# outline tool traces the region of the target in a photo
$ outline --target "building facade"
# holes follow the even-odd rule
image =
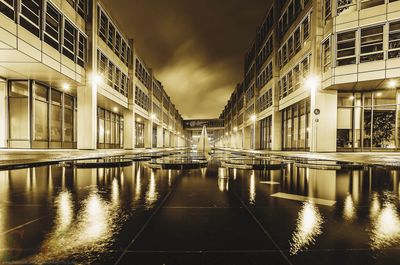
[[[224,132],[217,137],[217,146],[235,148],[273,150],[296,150],[318,152],[400,150],[399,116],[400,98],[400,0],[275,0],[268,10],[244,59],[244,74],[242,82],[238,84],[220,116],[224,121]]]
[[[134,41],[126,36],[111,13],[107,10],[100,0],[0,0],[0,148],[37,148],[124,149],[187,146],[188,137],[183,129],[183,119],[165,91],[161,82],[157,80],[153,73],[136,52]]]

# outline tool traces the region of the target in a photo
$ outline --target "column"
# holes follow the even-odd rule
[[[243,130],[243,149],[250,149],[251,147],[251,139],[252,135],[251,128],[251,124],[250,126],[246,126]]]
[[[162,126],[158,125],[157,126],[157,148],[162,148],[163,146],[163,130],[164,130]]]
[[[144,142],[145,148],[152,148],[152,134],[153,122],[150,120],[145,120],[144,125]]]
[[[124,149],[131,150],[135,148],[135,143],[136,139],[135,138],[135,116],[134,105],[130,104],[129,108],[124,110]]]
[[[271,149],[274,151],[278,151],[282,150],[282,115],[279,111],[278,107],[274,107],[274,110],[272,116],[271,136]]]
[[[7,148],[7,127],[8,129],[7,122],[7,99],[6,94],[7,84],[5,80],[3,81],[4,80],[0,81],[0,148]]]
[[[97,83],[93,80],[87,82],[87,86],[78,87],[77,91],[78,111],[78,127],[77,129],[78,137],[77,141],[78,149],[85,150],[92,150],[96,149],[97,145]]]
[[[254,150],[259,150],[261,149],[261,145],[260,136],[261,135],[260,130],[260,126],[261,122],[259,119],[256,123],[255,121],[254,128],[254,138],[255,136],[254,143]]]

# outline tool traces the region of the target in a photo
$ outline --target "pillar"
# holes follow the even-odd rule
[[[152,148],[152,130],[153,124],[151,120],[146,120],[144,123],[144,144],[145,148]]]
[[[274,107],[274,110],[272,116],[271,135],[271,150],[276,151],[280,151],[282,148],[282,115],[279,111],[278,107]]]
[[[135,148],[136,139],[135,138],[135,116],[134,105],[130,104],[129,108],[124,110],[124,114],[123,112],[124,118],[124,149],[131,150]]]
[[[158,125],[157,126],[157,148],[162,148],[163,146],[163,130],[164,130],[162,126]]]
[[[311,136],[311,152],[336,152],[337,122],[337,90],[319,90],[318,88],[311,92],[311,115],[312,119]],[[317,109],[321,112],[318,115],[313,112]]]
[[[7,148],[7,127],[8,129],[7,122],[7,99],[6,95],[7,85],[6,81],[0,81],[0,148]]]
[[[243,129],[243,149],[250,149],[251,147],[251,139],[252,135],[251,130],[251,125],[247,126]]]
[[[254,150],[260,150],[261,148],[261,141],[260,136],[261,138],[260,126],[261,122],[259,119],[258,121],[254,123]]]
[[[78,149],[85,150],[93,150],[97,148],[97,85],[94,81],[89,83],[88,81],[87,86],[78,87],[77,91],[78,111],[78,127],[77,129],[78,137],[77,141]]]

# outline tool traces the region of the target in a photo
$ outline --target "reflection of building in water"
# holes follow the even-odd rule
[[[348,194],[344,202],[343,217],[346,221],[350,222],[354,220],[355,216],[355,210],[356,212],[354,205],[352,197],[350,194]]]
[[[56,228],[59,232],[63,232],[67,229],[68,229],[71,224],[73,220],[73,207],[72,196],[70,192],[68,191],[61,191],[55,200],[56,209],[56,222],[55,226]]]
[[[229,179],[227,178],[218,178],[218,187],[221,192],[224,192],[229,190]]]
[[[10,184],[8,171],[0,171],[0,200],[1,202],[5,202],[9,200],[9,194]],[[5,228],[7,214],[6,210],[4,207],[0,206],[0,231],[6,231],[6,226]],[[0,249],[5,249],[9,247],[7,244],[6,237],[4,236],[0,236]],[[0,251],[0,261],[2,257],[3,256],[2,251]]]
[[[113,206],[117,206],[119,205],[119,201],[120,193],[118,179],[116,178],[115,177],[112,181],[112,191],[111,195]]]
[[[315,243],[316,239],[322,232],[322,227],[323,219],[317,207],[311,202],[305,202],[298,215],[297,223],[296,228],[292,236],[292,240],[290,242],[290,254],[294,255],[306,249]]]

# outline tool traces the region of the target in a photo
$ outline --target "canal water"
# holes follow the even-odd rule
[[[0,171],[0,264],[186,264],[364,264],[400,264],[400,252],[399,171],[383,168],[366,168],[362,170],[331,170],[299,168],[291,164],[281,169],[269,170],[247,170],[222,167],[217,158],[213,158],[207,168],[188,170],[173,170],[151,169],[146,162],[136,163],[129,167],[84,169],[55,165],[6,171]]]

